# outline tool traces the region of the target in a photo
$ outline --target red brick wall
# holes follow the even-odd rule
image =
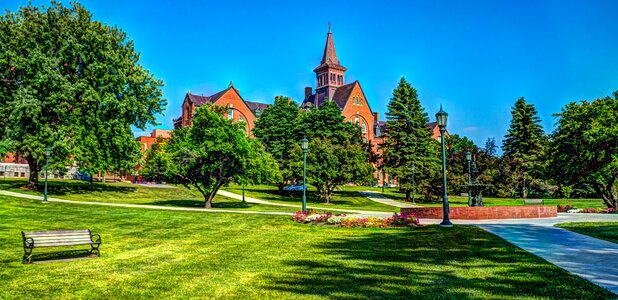
[[[214,104],[217,105],[222,106],[233,109],[233,117],[234,121],[239,121],[241,116],[246,124],[247,133],[251,133],[251,131],[254,127],[254,121],[257,119],[248,107],[240,97],[240,95],[233,89],[229,89],[226,93],[219,98]],[[227,110],[224,115],[227,119]]]
[[[369,107],[361,89],[359,84],[356,84],[353,89],[347,102],[346,106],[342,109],[342,114],[345,118],[345,121],[353,122],[358,115],[359,121],[359,126],[361,126],[361,122],[364,121],[367,127],[365,138],[369,141],[373,140],[374,136],[374,117]],[[358,96],[360,101],[360,105],[355,104],[353,99]]]
[[[485,206],[483,207],[451,207],[449,211],[449,219],[475,220],[494,219],[506,219],[529,218],[545,218],[557,216],[557,206]],[[401,208],[401,213],[416,213],[419,218],[434,219],[443,219],[443,207],[424,207],[422,208]]]

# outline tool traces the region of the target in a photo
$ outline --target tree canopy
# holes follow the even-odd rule
[[[298,131],[299,121],[299,109],[298,104],[290,99],[289,97],[277,96],[273,105],[266,108],[255,122],[253,133],[256,138],[262,142],[267,152],[271,154],[278,163],[282,180],[276,184],[281,192],[286,182],[291,181],[295,179],[293,171],[291,168],[290,155],[292,148],[299,143],[301,138]]]
[[[600,196],[608,207],[616,207],[618,200],[616,189],[618,177],[618,90],[611,96],[592,101],[572,102],[566,105],[561,112],[555,115],[558,119],[557,126],[551,136],[550,152],[551,162],[551,173],[558,182],[564,185],[572,184],[579,185],[591,185]]]
[[[264,149],[261,143],[249,137],[244,131],[244,124],[230,120],[224,117],[220,107],[208,105],[203,105],[197,108],[192,119],[193,126],[186,128],[177,129],[173,131],[171,140],[167,144],[166,149],[172,160],[171,169],[166,173],[174,175],[176,179],[187,186],[196,188],[204,196],[206,208],[211,208],[213,199],[220,188],[235,180],[245,183],[250,183],[270,180],[275,181],[279,179],[277,162]]]
[[[52,154],[50,163],[61,170],[73,159],[90,170],[127,170],[133,167],[138,159],[139,147],[133,136],[131,127],[143,129],[149,124],[155,124],[156,115],[163,112],[166,102],[162,97],[162,81],[157,79],[139,64],[139,54],[135,51],[133,43],[121,29],[93,20],[87,9],[78,3],[72,3],[67,7],[54,0],[50,7],[23,6],[15,13],[8,11],[0,17],[0,109],[0,115],[6,116],[4,125],[0,132],[0,138],[10,146],[8,150],[26,159],[30,167],[30,185],[36,184],[39,172],[44,164],[45,147],[51,147]]]

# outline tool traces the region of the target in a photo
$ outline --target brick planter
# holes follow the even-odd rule
[[[530,218],[542,218],[557,217],[557,206],[484,206],[482,207],[450,207],[449,216],[450,219],[478,220],[487,219],[507,219]],[[401,213],[416,213],[418,218],[433,219],[443,219],[442,207],[423,207],[421,208],[401,208]]]

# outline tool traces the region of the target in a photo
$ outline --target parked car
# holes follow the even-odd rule
[[[304,187],[302,184],[298,184],[300,185],[292,185],[284,187],[283,191],[303,191]]]

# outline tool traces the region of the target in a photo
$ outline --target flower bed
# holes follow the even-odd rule
[[[560,205],[558,205],[558,212],[577,213],[616,213],[616,208],[614,207],[602,209],[603,208],[587,208],[577,209],[573,206],[569,205],[564,206]]]
[[[349,228],[354,227],[381,228],[392,226],[416,226],[420,224],[416,214],[395,213],[392,217],[386,218],[368,217],[348,216],[345,214],[340,214],[334,215],[330,212],[323,214],[319,214],[311,209],[307,211],[300,211],[293,213],[292,220],[299,223],[319,225],[329,225]]]

